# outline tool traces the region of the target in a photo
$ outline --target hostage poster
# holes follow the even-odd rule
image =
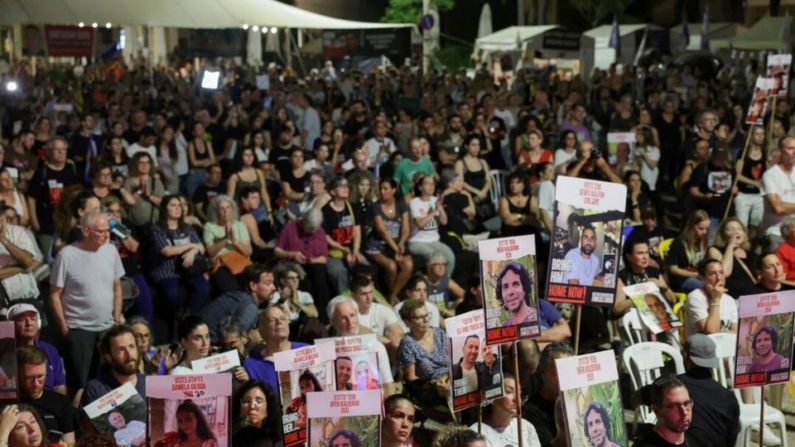
[[[379,343],[375,334],[367,334],[363,335],[327,338],[321,341],[334,341],[336,356],[335,363],[336,391],[355,390],[381,390],[382,383],[376,347],[376,343]]]
[[[126,383],[83,408],[85,413],[98,433],[111,435],[119,447],[136,447],[146,444],[146,431],[147,409],[143,397],[139,395],[133,383]]]
[[[770,54],[767,59],[767,70],[766,77],[773,81],[770,91],[770,95],[776,95],[779,97],[786,97],[789,84],[789,75],[792,59],[792,54]]]
[[[658,286],[652,282],[647,282],[624,287],[623,289],[627,297],[633,302],[644,325],[654,334],[659,334],[670,329],[681,327],[682,323],[660,291]]]
[[[146,376],[146,388],[149,417],[147,425],[149,444],[155,447],[178,447],[187,440],[201,442],[202,447],[227,447],[231,445],[231,408],[232,378],[230,374],[163,376]]]
[[[793,312],[795,312],[795,291],[782,291],[755,295],[741,296],[739,300],[739,322],[737,338],[737,348],[735,358],[735,388],[765,385],[788,382],[790,375],[792,355]]]
[[[495,399],[503,395],[502,381],[502,365],[499,346],[487,345],[485,338],[485,330],[484,313],[478,309],[445,320],[445,327],[450,340],[450,367],[453,386],[450,395],[450,407],[455,412],[477,405],[485,401]]]
[[[565,358],[555,359],[559,380],[569,447],[616,446],[627,447],[628,443],[614,351],[609,350],[595,353]]]
[[[380,425],[382,410],[382,392],[378,390],[364,390],[360,391],[337,391],[312,393],[307,396],[309,425],[309,447],[355,446],[368,447],[376,447],[380,445]]]
[[[768,98],[774,86],[774,80],[767,78],[757,78],[753,95],[749,104],[747,113],[745,123],[751,125],[764,125],[764,116],[766,115],[769,104]]]
[[[612,306],[615,298],[623,222],[625,217],[626,197],[626,185],[563,176],[557,179],[556,196],[548,277],[547,299],[551,302]]]
[[[540,332],[538,306],[535,240],[533,234],[513,237],[478,241],[481,264],[482,287],[486,327],[486,343],[491,345],[538,336]]]
[[[282,418],[285,447],[303,444],[307,442],[307,395],[316,392],[336,390],[334,361],[336,357],[335,346],[333,342],[323,342],[315,345],[277,353],[274,356],[274,362],[278,377],[279,389],[278,394],[281,400],[283,412]]]

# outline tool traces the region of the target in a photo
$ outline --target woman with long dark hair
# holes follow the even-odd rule
[[[271,446],[276,447],[283,445],[282,439],[281,407],[275,393],[266,382],[259,380],[249,380],[240,387],[235,394],[233,401],[233,419],[235,423],[233,434],[233,445],[249,446],[255,444],[259,447]]]
[[[195,446],[206,447],[217,447],[218,445],[215,435],[207,422],[206,417],[196,403],[189,399],[182,402],[178,407],[176,413],[178,429],[177,433],[179,442],[176,447],[191,447]]]

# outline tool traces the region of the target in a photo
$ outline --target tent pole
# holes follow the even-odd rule
[[[300,53],[300,50],[298,45],[296,42],[292,42],[295,44],[296,52],[296,56],[304,77],[308,74],[307,73],[306,68],[305,68],[302,56]],[[289,38],[291,41],[295,39],[292,33],[289,33]],[[300,34],[301,30],[299,28],[298,33]]]

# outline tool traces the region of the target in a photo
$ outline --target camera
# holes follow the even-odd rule
[[[591,152],[590,157],[592,159],[597,159],[602,157],[602,153],[601,150],[595,147],[594,147]]]

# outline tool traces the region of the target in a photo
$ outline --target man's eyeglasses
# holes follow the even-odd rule
[[[430,315],[426,313],[427,314],[422,315],[414,316],[410,318],[413,321],[418,322],[422,322],[429,321],[430,317]]]

